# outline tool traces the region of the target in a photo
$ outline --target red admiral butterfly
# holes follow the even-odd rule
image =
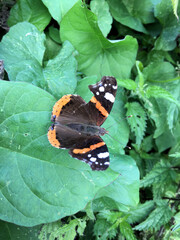
[[[109,154],[108,149],[106,145],[100,136],[106,134],[107,132],[105,129],[100,127],[104,122],[108,116],[112,108],[115,99],[117,88],[117,80],[113,77],[104,76],[99,83],[93,85],[89,85],[89,89],[94,95],[87,104],[80,96],[71,94],[63,96],[59,101],[57,101],[53,108],[51,120],[55,123],[49,128],[48,135],[48,139],[52,146],[59,148],[65,148],[70,149],[69,154],[73,157],[83,161],[89,164],[92,170],[106,170],[109,166]]]

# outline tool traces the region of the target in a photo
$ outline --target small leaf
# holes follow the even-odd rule
[[[158,86],[149,86],[146,90],[146,95],[149,99],[150,97],[159,98],[163,98],[177,104],[179,107],[180,105],[176,99],[166,90],[165,89]]]
[[[53,17],[59,24],[65,14],[69,11],[77,1],[78,0],[50,0],[52,1],[46,0],[42,0],[42,1],[44,4],[48,9],[52,17]]]
[[[136,238],[133,232],[132,228],[128,222],[124,221],[123,220],[120,224],[120,231],[122,234],[126,239],[127,240],[136,240]]]
[[[179,16],[177,15],[178,5],[179,4],[179,0],[171,0],[172,2],[174,15],[175,15],[178,21],[179,21]]]
[[[180,158],[180,152],[176,152],[173,154],[168,155],[171,157],[177,158]]]
[[[157,206],[156,209],[151,212],[149,216],[146,220],[135,227],[134,229],[137,230],[141,231],[142,230],[155,230],[155,231],[159,230],[162,225],[164,226],[167,222],[168,223],[172,216],[172,212],[169,206],[167,201],[165,200],[160,200],[157,202]]]
[[[109,7],[108,3],[104,0],[92,0],[90,3],[90,7],[92,11],[92,12],[96,14],[98,18],[98,25],[102,32],[105,37],[107,36],[110,31],[112,22],[112,17],[109,11]]]
[[[129,90],[135,90],[137,88],[137,84],[135,83],[136,82],[130,79],[117,79],[118,86],[124,87],[125,88]]]
[[[131,131],[135,133],[136,138],[136,142],[139,146],[140,145],[144,135],[146,127],[146,114],[144,110],[141,105],[137,102],[131,102],[133,103],[128,103],[124,106],[127,108],[127,112],[126,115],[128,116],[132,115],[132,117],[127,119],[128,122],[131,128]]]

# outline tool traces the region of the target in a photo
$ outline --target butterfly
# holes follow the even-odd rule
[[[53,123],[48,132],[48,139],[52,146],[62,149],[60,148],[70,149],[69,153],[72,157],[80,160],[89,164],[92,170],[106,170],[109,166],[109,154],[108,149],[105,143],[100,136],[102,136],[108,132],[104,128],[100,127],[104,122],[108,116],[112,108],[115,99],[117,88],[117,82],[115,78],[108,76],[104,76],[99,82],[93,85],[88,86],[90,90],[94,95],[87,104],[79,95],[71,94],[66,95],[56,102],[53,108],[51,120]]]

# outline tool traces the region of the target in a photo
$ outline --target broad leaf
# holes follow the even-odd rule
[[[96,74],[99,78],[106,75],[114,76],[118,78],[123,78],[125,79],[129,77],[131,69],[134,64],[137,50],[137,43],[135,39],[129,36],[127,36],[122,40],[114,42],[107,40],[103,35],[98,26],[97,19],[96,15],[87,9],[85,5],[82,5],[81,1],[78,1],[69,11],[64,17],[61,23],[60,34],[62,41],[69,40],[79,53],[77,57],[79,70],[88,75],[92,75]]]
[[[10,15],[8,20],[8,24],[10,27],[18,23],[18,22],[22,22],[27,21],[33,24],[37,27],[39,31],[43,31],[47,25],[48,25],[51,19],[51,17],[48,11],[48,10],[43,4],[41,0],[32,0],[34,1],[28,0],[20,0],[11,8]]]
[[[126,0],[112,0],[114,1],[109,0],[106,2],[108,2],[110,9],[112,15],[115,19],[117,21],[124,25],[129,27],[137,31],[148,33],[143,25],[143,24],[152,23],[154,20],[152,12],[153,6],[151,1],[150,0],[144,1],[146,2],[139,0],[131,0],[127,2]]]
[[[118,170],[113,171],[109,168],[106,172],[93,172],[88,165],[80,161],[70,157],[67,150],[61,150],[53,148],[49,143],[47,139],[47,134],[48,128],[51,124],[50,120],[52,108],[56,100],[52,95],[30,84],[14,82],[0,81],[0,93],[1,97],[0,102],[0,159],[1,171],[0,180],[1,184],[0,199],[0,216],[3,220],[26,226],[31,226],[43,223],[55,221],[60,218],[73,214],[83,209],[90,200],[93,199],[99,189],[109,184],[116,179],[119,174]]]
[[[43,63],[43,58],[45,50],[44,42],[45,40],[45,35],[37,30],[33,24],[23,22],[25,23],[20,23],[12,27],[9,32],[5,36],[0,44],[0,57],[4,62],[5,68],[11,81],[19,81],[28,82],[33,84],[44,89],[54,95],[58,99],[64,94],[73,93],[76,87],[76,72],[77,64],[74,56],[75,54],[74,48],[72,46],[69,42],[65,42],[61,50],[58,54],[54,59],[48,61],[45,67]]]
[[[5,240],[9,240],[26,239],[31,240],[29,239],[35,240],[39,240],[38,236],[40,231],[42,227],[43,226],[39,225],[34,227],[29,228],[15,225],[15,224],[10,223],[2,221],[0,221],[0,239]]]

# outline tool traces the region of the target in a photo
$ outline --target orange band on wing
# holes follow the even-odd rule
[[[63,107],[64,106],[69,102],[71,98],[70,99],[71,95],[71,94],[67,95],[66,95],[61,98],[61,99],[56,102],[53,108],[52,114],[54,117],[54,114],[57,118],[59,116],[61,111]]]
[[[93,96],[90,101],[91,101],[91,102],[96,104],[96,108],[100,111],[103,116],[108,117],[109,114],[97,99]]]
[[[51,127],[48,132],[48,139],[52,146],[57,147],[55,148],[60,148],[60,143],[56,138],[56,132],[54,128],[52,131]]]
[[[83,154],[93,150],[100,147],[105,145],[105,143],[104,142],[100,142],[96,144],[90,146],[90,148],[76,149],[73,150],[73,153],[76,154]]]

